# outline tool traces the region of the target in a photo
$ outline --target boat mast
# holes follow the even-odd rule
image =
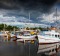
[[[14,28],[14,35],[15,33],[15,26]]]
[[[3,31],[5,31],[5,23],[4,26]]]
[[[29,13],[29,25],[30,23],[30,11]]]
[[[57,7],[56,9],[56,21],[57,19]]]
[[[29,13],[29,24],[30,22],[30,11]]]
[[[57,7],[56,9],[56,28],[57,26]]]
[[[28,17],[29,21],[28,21],[30,24],[30,13],[29,11]],[[27,24],[25,20],[25,29],[27,26]]]
[[[49,27],[51,27],[50,22],[49,21],[49,25],[48,23]],[[51,19],[50,16],[49,16],[49,20]],[[49,15],[49,12],[48,14]]]

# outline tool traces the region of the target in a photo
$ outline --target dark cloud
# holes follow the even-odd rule
[[[39,22],[39,19],[36,18],[42,15],[42,14],[50,12],[51,9],[55,4],[58,0],[0,0],[0,11],[3,11],[1,12],[0,13],[4,12],[3,13],[4,16],[9,16],[9,17],[13,16],[18,17],[22,16],[23,17],[29,18],[28,14],[30,11],[31,15],[31,20],[36,21],[34,22]],[[42,19],[41,17],[40,20]],[[1,10],[2,9],[4,10]]]
[[[50,10],[50,8],[58,1],[56,0],[0,0],[0,8],[5,9],[11,9],[9,10],[14,9],[19,9],[23,8],[23,9],[28,11],[31,10],[46,11]]]

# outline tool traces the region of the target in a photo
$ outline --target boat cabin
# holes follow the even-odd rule
[[[46,36],[53,37],[60,38],[60,34],[57,32],[53,30],[49,31],[43,31],[41,35]]]

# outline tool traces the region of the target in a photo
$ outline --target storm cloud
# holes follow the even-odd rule
[[[60,1],[58,0],[0,0],[0,15],[2,15],[0,19],[0,20],[5,19],[7,19],[3,21],[16,21],[14,20],[21,22],[21,21],[25,22],[23,20],[26,20],[28,23],[29,21],[28,17],[29,19],[29,15],[28,15],[30,11],[31,14],[30,17],[31,15],[30,20],[32,22],[37,22],[41,23],[39,22],[44,21],[44,19],[47,23],[47,19],[45,20],[45,16],[43,20],[42,16],[43,18],[44,14],[46,15],[49,14],[48,16],[52,14],[53,12],[54,14],[54,7],[56,4],[60,4]],[[46,17],[48,18],[47,15]],[[9,18],[6,18],[7,17]],[[14,18],[13,19],[13,17],[14,17]],[[39,18],[38,19],[38,17],[39,17]],[[22,19],[22,18],[23,18],[24,19]],[[49,22],[48,21],[48,23],[49,23]]]
[[[16,10],[20,9],[18,10],[24,9],[25,11],[32,10],[38,10],[44,12],[42,11],[46,11],[50,10],[50,8],[58,1],[56,0],[0,0],[0,9],[7,9],[12,10]]]

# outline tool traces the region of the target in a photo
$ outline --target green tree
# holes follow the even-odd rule
[[[4,24],[0,24],[0,32],[1,30],[5,30],[12,31],[15,27],[16,30],[19,29],[17,26],[13,26]]]

